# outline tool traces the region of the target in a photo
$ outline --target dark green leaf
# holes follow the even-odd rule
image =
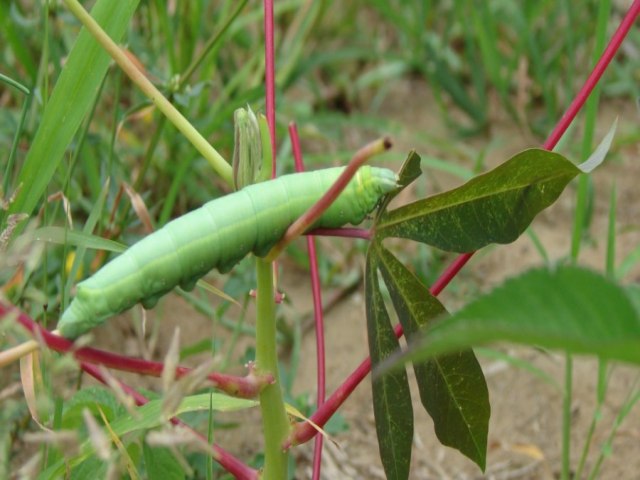
[[[460,187],[407,205],[389,212],[380,219],[376,231],[382,237],[395,237],[406,238],[422,242],[444,250],[460,252],[470,252],[492,243],[508,243],[513,241],[523,232],[538,213],[556,200],[565,187],[581,170],[559,154],[538,149],[531,149],[518,154],[500,166],[471,180]]]
[[[409,474],[413,433],[413,414],[411,398],[406,371],[401,368],[389,374],[372,381],[374,415],[381,459],[387,479],[407,479]],[[366,307],[370,356],[374,366],[399,350],[399,344],[394,332],[379,289],[375,259],[370,250],[367,262],[365,279]]]
[[[411,151],[403,163],[398,174],[398,185],[400,188],[386,195],[381,203],[379,210],[382,212],[394,197],[407,186],[420,176],[422,173],[420,166],[421,158],[415,151]]]
[[[571,266],[560,266],[552,269],[545,268],[532,270],[520,276],[509,280],[500,287],[471,303],[449,318],[437,322],[422,339],[402,355],[402,361],[413,361],[458,350],[471,345],[500,341],[507,341],[584,354],[598,355],[603,358],[625,361],[640,364],[640,315],[626,290],[600,274],[583,268]],[[397,358],[388,362],[385,368],[401,360]]]
[[[472,460],[484,471],[486,464],[486,453],[490,407],[488,390],[482,370],[472,350],[466,349],[462,351],[415,362],[413,364],[422,403],[433,420],[436,434],[442,444],[455,448]],[[387,250],[377,243],[377,255],[380,260],[379,265],[395,308],[410,346],[419,337],[429,321],[445,313],[445,308],[411,272]]]
[[[398,184],[404,188],[410,184],[419,177],[421,176],[422,172],[421,167],[420,169],[421,157],[413,150],[411,150],[402,165],[398,174]]]

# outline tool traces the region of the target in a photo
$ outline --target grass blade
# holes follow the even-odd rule
[[[37,132],[18,177],[18,184],[23,185],[10,210],[11,213],[21,212],[31,214],[39,201],[60,163],[69,144],[93,103],[109,64],[109,57],[87,31],[83,29],[72,49],[45,109]],[[128,0],[117,2],[106,0],[98,0],[91,13],[110,36],[118,41],[121,39],[138,4],[138,0]]]

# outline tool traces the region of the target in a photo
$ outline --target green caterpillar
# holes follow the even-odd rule
[[[64,312],[58,324],[58,329],[64,337],[75,338],[101,323],[107,318],[130,308],[140,301],[145,308],[152,308],[160,297],[179,285],[186,290],[191,290],[199,279],[214,268],[225,274],[251,251],[258,256],[265,256],[285,232],[289,226],[325,193],[343,171],[343,166],[310,172],[285,175],[276,179],[248,186],[243,189],[207,203],[201,207],[170,222],[162,228],[133,245],[121,255],[108,263],[92,276],[78,284],[76,297]],[[396,176],[391,170],[364,165],[357,173],[346,188],[313,227],[336,228],[349,223],[358,224],[375,208],[382,196],[396,188]]]

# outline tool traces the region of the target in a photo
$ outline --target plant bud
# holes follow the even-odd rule
[[[234,183],[237,190],[254,183],[259,176],[260,171],[262,164],[262,146],[259,125],[256,116],[248,106],[247,109],[237,109],[234,113],[234,150],[232,166]]]

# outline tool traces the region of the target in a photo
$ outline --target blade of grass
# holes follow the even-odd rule
[[[93,231],[100,218],[109,189],[110,182],[107,180],[99,195],[97,200],[83,228],[82,233],[89,236]],[[81,246],[77,248],[73,263],[63,291],[62,303],[62,307],[66,308],[72,284],[75,282],[79,269],[83,262],[84,256],[88,246]],[[65,246],[67,245],[65,241]]]
[[[588,194],[594,190],[590,186],[593,181],[589,175],[581,174],[578,180],[578,188],[570,253],[573,263],[577,262],[581,244],[590,221],[588,211]],[[568,480],[571,476],[570,466],[571,444],[572,402],[573,361],[571,354],[567,352],[565,370],[565,388],[563,406],[562,437],[562,466],[561,479]],[[585,128],[582,146],[582,159],[586,160],[589,156],[592,146],[601,87],[598,83],[594,88],[585,105]],[[610,0],[599,1],[599,7],[596,28],[596,38],[593,53],[593,61],[596,62],[602,55],[606,41],[606,28],[610,10]]]
[[[14,177],[13,173],[16,155],[21,137],[25,126],[25,121],[33,99],[33,95],[27,90],[27,96],[23,104],[23,105],[18,123],[14,136],[6,166],[2,186],[2,192],[5,194],[9,194],[9,190],[12,178]]]
[[[200,53],[193,60],[180,77],[180,85],[183,86],[188,82],[193,74],[200,66],[206,57],[208,55],[213,52],[216,47],[220,45],[220,41],[224,38],[230,27],[242,11],[248,2],[248,0],[243,0],[237,3],[236,8],[228,18],[224,20],[224,21],[220,27],[215,29],[215,34],[210,37],[203,47]]]
[[[155,105],[191,143],[209,163],[214,170],[228,185],[232,185],[232,177],[230,165],[217,151],[147,78],[118,46],[112,39],[76,0],[64,0],[67,5],[77,17],[135,84],[153,101]]]
[[[593,439],[597,422],[601,417],[601,413],[605,400],[607,391],[609,375],[606,361],[600,359],[598,363],[598,377],[596,405],[582,451],[581,457],[575,472],[574,478],[582,478],[582,473],[584,469]],[[614,184],[611,191],[610,202],[608,225],[607,244],[607,250],[605,270],[609,278],[615,278],[615,245],[616,237],[615,233],[616,215],[616,189]]]
[[[612,444],[616,433],[633,408],[640,400],[640,389],[637,389],[638,383],[638,376],[635,381],[626,400],[620,409],[607,439],[603,444],[597,459],[588,477],[589,480],[593,480],[597,479],[602,463],[607,456],[609,456],[612,448]]]
[[[30,215],[41,198],[81,122],[93,103],[109,64],[109,57],[86,30],[82,30],[69,55],[51,96],[43,113],[41,121],[18,178],[18,183],[23,185],[9,213],[23,212]],[[115,3],[108,0],[98,0],[91,13],[112,38],[121,39],[138,4],[138,0],[129,0]]]
[[[592,190],[592,179],[586,175],[579,175],[578,188],[571,245],[571,258],[575,263],[578,258],[582,241],[590,222],[589,213],[589,195]],[[596,85],[585,106],[585,123],[581,159],[586,160],[591,152],[596,122],[601,86]],[[604,0],[599,3],[598,15],[595,34],[596,38],[593,53],[594,63],[601,56],[605,46],[606,38],[606,28],[610,13],[610,0]]]

